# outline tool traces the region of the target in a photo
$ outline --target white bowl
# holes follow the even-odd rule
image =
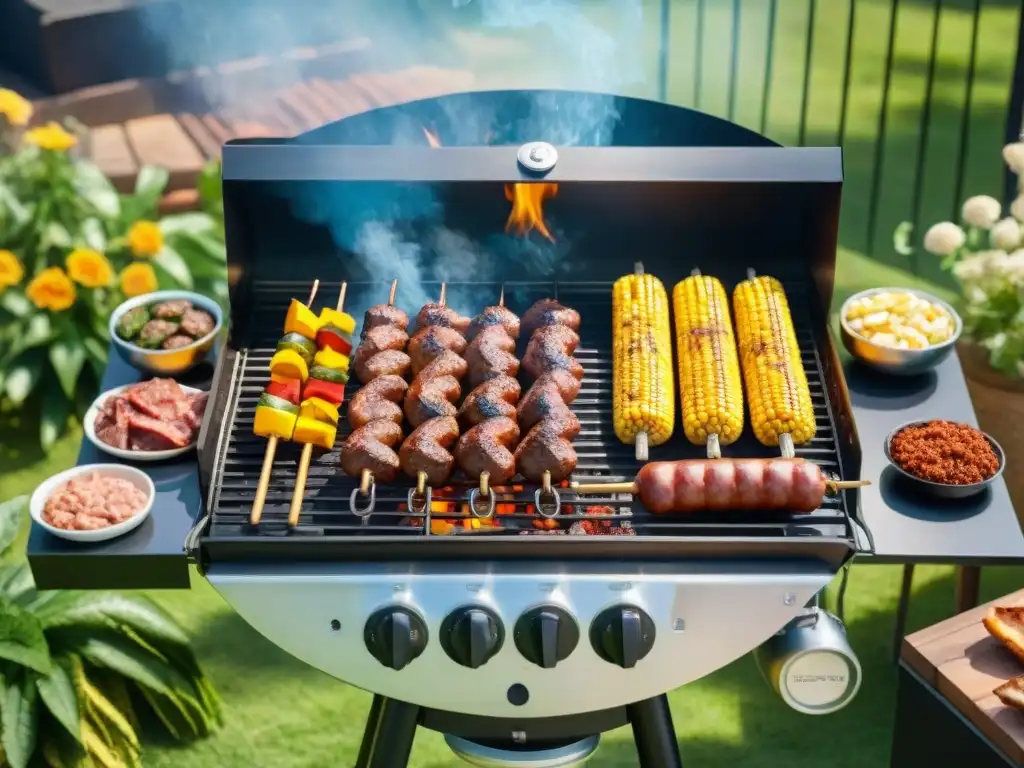
[[[32,520],[53,535],[68,540],[87,543],[104,541],[124,535],[141,525],[149,515],[155,498],[155,487],[149,476],[137,468],[120,464],[89,464],[75,467],[53,476],[46,480],[37,487],[31,496],[29,509]],[[73,478],[93,472],[127,480],[143,490],[148,500],[144,508],[130,519],[103,529],[83,531],[62,529],[52,526],[43,519],[42,514],[45,503],[50,496]]]
[[[95,423],[101,408],[106,399],[130,388],[138,384],[129,384],[109,390],[99,395],[89,408],[85,414],[83,426],[86,437],[100,450],[115,457],[129,461],[159,461],[178,457],[194,449],[196,444],[196,440],[185,447],[154,451],[143,451],[119,449],[102,441],[95,432]],[[203,391],[178,384],[183,391],[190,394],[200,393]]]

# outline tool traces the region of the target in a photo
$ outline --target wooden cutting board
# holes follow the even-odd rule
[[[1012,760],[1024,766],[1024,711],[1006,706],[992,693],[993,689],[1010,679],[1024,674],[1024,664],[1013,656],[1001,643],[990,635],[981,622],[991,606],[1024,605],[1024,589],[909,635],[903,640],[901,655],[904,661],[934,687],[956,709]]]

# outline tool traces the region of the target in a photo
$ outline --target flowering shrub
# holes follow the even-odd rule
[[[75,131],[54,122],[31,128],[32,104],[10,90],[0,89],[0,410],[18,409],[34,398],[41,406],[40,442],[47,449],[63,431],[71,412],[87,407],[105,367],[109,340],[107,326],[110,312],[126,298],[169,287],[196,290],[225,304],[227,295],[223,233],[216,194],[209,179],[216,169],[204,173],[204,211],[159,218],[158,207],[169,177],[164,169],[148,166],[140,170],[132,194],[120,195],[96,166],[74,155],[80,138]]]
[[[935,224],[924,234],[923,245],[926,250],[941,257],[943,268],[951,272],[959,284],[962,292],[961,313],[964,323],[964,337],[987,350],[990,366],[1014,379],[1024,377],[1024,207],[1024,178],[1019,183],[1019,194],[1010,207],[1009,215],[1004,217],[1001,203],[993,197],[982,195],[969,198],[963,204],[960,224],[948,221]],[[1024,167],[1024,143],[1014,143],[1003,148],[1003,156],[1010,169],[1020,177]],[[896,231],[896,248],[905,251],[903,242],[911,226],[905,222]]]

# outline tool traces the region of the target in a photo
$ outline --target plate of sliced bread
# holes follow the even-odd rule
[[[990,634],[997,639],[1024,664],[1024,606],[1014,606],[1006,607],[994,606],[984,618],[983,623]],[[1024,709],[1024,673],[1022,675],[1012,679],[994,689],[993,693],[1007,706]]]

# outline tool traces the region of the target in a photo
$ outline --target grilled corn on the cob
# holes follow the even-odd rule
[[[673,290],[673,297],[683,429],[686,437],[692,444],[707,445],[709,458],[720,457],[719,446],[732,444],[740,437],[744,424],[742,383],[734,333],[730,315],[728,296],[722,284],[716,277],[694,275],[678,283]]]
[[[733,294],[739,352],[754,434],[764,446],[783,446],[783,454],[787,453],[788,435],[794,445],[806,444],[816,433],[816,422],[810,392],[785,292],[780,282],[773,277],[757,276],[740,283]]]
[[[645,274],[634,274],[621,277],[613,286],[613,364],[614,384],[613,405],[615,433],[622,442],[637,445],[637,460],[646,461],[646,445],[657,446],[666,442],[673,432],[675,417],[674,390],[668,298],[663,284],[656,277]]]

